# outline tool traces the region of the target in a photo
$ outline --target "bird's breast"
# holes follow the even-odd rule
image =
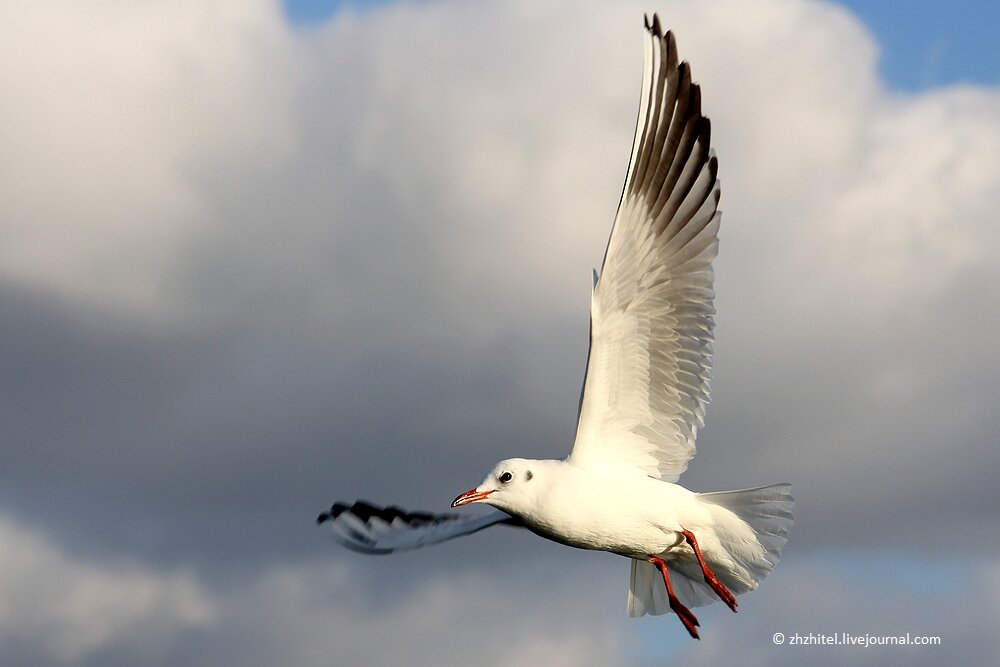
[[[617,479],[587,478],[571,480],[555,485],[539,499],[535,508],[523,518],[526,527],[542,537],[577,548],[606,551],[632,557],[661,553],[678,543],[680,526],[672,510],[667,487],[674,486],[644,477],[626,484]]]

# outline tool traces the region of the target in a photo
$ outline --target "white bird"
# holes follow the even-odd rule
[[[480,485],[457,496],[451,507],[481,503],[497,509],[485,515],[410,513],[395,507],[381,508],[362,502],[335,505],[318,517],[345,546],[366,553],[383,553],[426,546],[503,523],[522,526],[543,537],[573,547],[611,552],[632,559],[627,612],[632,616],[675,612],[693,638],[698,638],[698,620],[689,609],[721,599],[735,612],[737,595],[753,590],[775,568],[792,522],[789,484],[714,493],[695,493],[675,484],[695,451],[695,439],[708,403],[714,320],[713,260],[717,254],[720,190],[716,158],[710,148],[710,122],[701,112],[700,87],[692,83],[688,63],[678,61],[674,35],[663,32],[657,16],[645,21],[645,55],[640,106],[628,173],[599,278],[595,271],[591,307],[591,339],[575,441],[565,460],[508,459],[497,464]]]

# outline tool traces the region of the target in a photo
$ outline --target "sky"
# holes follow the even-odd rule
[[[341,549],[313,521],[333,501],[360,498],[438,512],[504,457],[564,457],[571,445],[586,345],[590,271],[601,259],[628,157],[639,89],[643,3],[526,1],[336,3],[332,11],[267,1],[117,3],[52,1],[0,5],[0,399],[0,664],[41,666],[414,664],[711,665],[738,654],[747,665],[986,663],[998,650],[1000,542],[996,397],[1000,391],[1000,233],[1000,47],[984,32],[998,17],[985,3],[842,3],[790,0],[664,2],[656,7],[700,84],[720,163],[723,217],[716,285],[718,314],[712,402],[684,485],[699,492],[791,481],[797,501],[795,526],[779,567],[733,614],[719,604],[700,611],[703,641],[691,641],[674,617],[629,619],[625,612],[628,564],[618,556],[574,551],[505,527],[415,553],[370,558]],[[939,635],[941,647],[775,646],[773,633]]]

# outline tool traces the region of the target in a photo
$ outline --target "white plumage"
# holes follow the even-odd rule
[[[710,146],[711,126],[701,112],[700,89],[692,83],[688,63],[679,63],[673,34],[663,33],[657,16],[647,22],[642,94],[629,168],[600,275],[596,277],[591,304],[591,339],[575,443],[565,461],[512,459],[499,463],[479,486],[457,497],[452,507],[481,502],[497,509],[485,515],[410,513],[360,502],[350,506],[338,503],[319,517],[345,546],[368,553],[386,553],[440,542],[502,523],[521,525],[546,538],[578,548],[609,551],[632,559],[628,606],[630,616],[676,612],[689,633],[697,638],[697,620],[689,609],[722,599],[735,611],[737,595],[753,590],[778,562],[792,522],[790,486],[786,484],[736,491],[698,494],[675,484],[695,452],[695,439],[708,403],[714,321],[713,261],[717,253],[720,222],[718,164]]]

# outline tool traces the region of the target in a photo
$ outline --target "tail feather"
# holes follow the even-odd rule
[[[632,617],[639,617],[645,615],[660,615],[672,613],[663,579],[658,569],[649,561],[632,559],[627,613]],[[683,572],[672,569],[670,575],[671,583],[677,596],[684,605],[690,608],[705,606],[715,601],[717,597],[703,581],[690,578]]]
[[[761,487],[739,490],[699,494],[700,499],[729,510],[746,523],[753,530],[758,543],[762,546],[765,552],[764,560],[756,559],[741,563],[753,574],[757,582],[768,576],[780,559],[781,552],[787,542],[789,532],[793,522],[792,508],[795,501],[790,492],[792,485],[785,483]]]
[[[628,600],[628,616],[637,617],[645,615],[661,615],[670,612],[668,600],[663,582],[660,574],[653,564],[646,561],[632,559]]]
[[[721,529],[717,535],[730,560],[732,569],[721,569],[715,571],[733,593],[740,594],[755,589],[758,583],[770,573],[778,562],[793,521],[791,511],[793,504],[789,483],[749,489],[700,494],[699,499],[733,513],[751,529],[757,545],[748,544],[744,538],[750,534],[744,526],[740,535],[729,535]],[[646,561],[632,559],[627,611],[630,616],[659,615],[671,612],[663,580],[655,565]],[[670,573],[671,582],[677,596],[684,605],[691,608],[707,605],[719,599],[715,593],[705,584],[696,568],[691,570],[672,567]],[[734,522],[719,521],[720,527]]]

